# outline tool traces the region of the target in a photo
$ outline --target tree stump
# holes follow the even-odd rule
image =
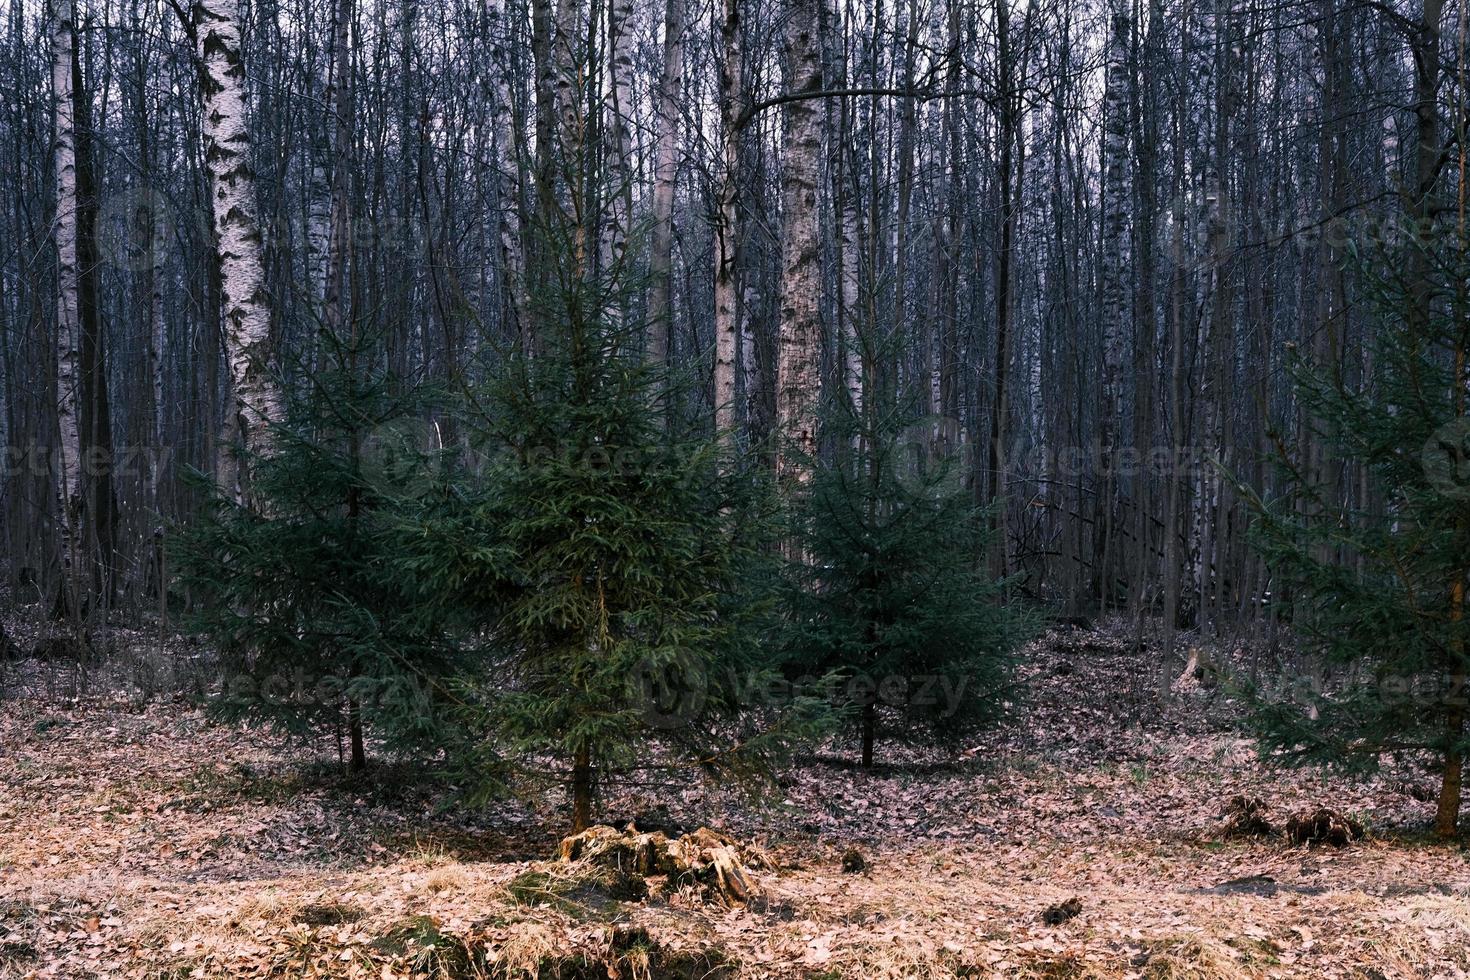
[[[1215,663],[1209,651],[1196,647],[1190,647],[1188,660],[1182,672],[1171,685],[1172,692],[1179,694],[1185,694],[1211,690],[1217,686],[1220,675],[1220,669]]]
[[[1221,835],[1225,839],[1268,837],[1275,833],[1275,829],[1266,818],[1267,806],[1260,798],[1249,798],[1238,795],[1231,800],[1225,809],[1226,822]]]
[[[1051,906],[1044,910],[1041,916],[1042,923],[1051,926],[1058,926],[1078,916],[1082,910],[1082,904],[1079,898],[1074,896],[1063,902]]]
[[[1299,845],[1325,844],[1336,847],[1343,847],[1362,838],[1365,829],[1356,821],[1337,811],[1324,807],[1320,807],[1315,810],[1300,813],[1290,818],[1286,825],[1286,834],[1291,843]]]
[[[774,867],[769,857],[758,848],[742,845],[729,836],[707,827],[672,839],[662,832],[642,833],[631,827],[624,832],[603,824],[561,840],[558,857],[564,862],[582,862],[644,877],[667,876],[672,883],[697,883],[709,897],[717,897],[726,905],[748,904],[761,898],[761,889],[749,873],[751,869],[770,869]]]

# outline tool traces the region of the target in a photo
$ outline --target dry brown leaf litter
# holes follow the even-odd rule
[[[608,814],[631,814],[658,803],[681,825],[709,824],[771,851],[782,871],[753,871],[763,901],[729,909],[677,889],[656,902],[624,902],[572,887],[555,902],[523,901],[514,886],[551,870],[563,814],[548,805],[513,801],[477,813],[440,813],[428,789],[390,778],[375,786],[316,780],[334,758],[254,731],[213,726],[187,704],[35,695],[0,704],[0,977],[403,977],[418,976],[842,978],[927,977],[1267,978],[1278,977],[1455,978],[1470,976],[1470,874],[1463,852],[1415,837],[1431,813],[1411,769],[1356,784],[1313,772],[1276,773],[1259,766],[1248,741],[1219,720],[1229,707],[1202,694],[1160,714],[1139,692],[1148,661],[1105,633],[1050,636],[1028,652],[1031,703],[1010,725],[954,754],[893,748],[877,773],[861,773],[832,751],[785,773],[778,798],[761,805],[708,786],[627,790],[604,801]],[[1369,839],[1343,848],[1291,847],[1281,835],[1222,840],[1230,802],[1262,799],[1279,821],[1325,806],[1368,827]],[[864,854],[862,874],[843,873],[843,855],[854,847]],[[1045,913],[1077,899],[1076,911],[1051,925]]]

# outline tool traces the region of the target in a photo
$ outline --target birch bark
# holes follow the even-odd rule
[[[1114,580],[1116,499],[1119,489],[1115,463],[1123,413],[1122,374],[1125,336],[1130,332],[1132,320],[1130,255],[1132,230],[1130,218],[1132,209],[1130,172],[1129,105],[1132,96],[1129,57],[1132,32],[1131,6],[1111,0],[1105,67],[1102,149],[1101,282],[1103,380],[1099,410],[1099,440],[1102,487],[1098,498],[1100,542],[1095,578],[1098,597],[1104,604],[1110,600]]]
[[[55,131],[53,148],[56,203],[54,234],[58,258],[56,365],[56,403],[59,439],[56,450],[62,541],[63,574],[67,577],[66,590],[77,599],[82,498],[80,406],[81,367],[80,270],[78,258],[78,215],[75,118],[73,80],[75,0],[54,0],[52,30],[52,83]]]
[[[672,220],[677,188],[679,127],[684,65],[684,0],[666,0],[662,72],[655,118],[657,147],[654,167],[653,224],[651,235],[650,273],[651,279],[646,354],[650,364],[659,365],[666,363],[672,322],[671,287],[673,235]]]
[[[609,142],[615,161],[612,173],[614,183],[610,190],[610,222],[607,259],[615,270],[623,262],[630,234],[632,195],[635,170],[631,122],[634,110],[633,79],[636,68],[634,63],[632,29],[634,10],[633,0],[611,0],[607,7],[611,81],[607,96]]]
[[[736,364],[740,339],[736,280],[739,235],[738,220],[739,188],[738,179],[740,130],[745,101],[739,0],[724,0],[721,34],[724,55],[720,78],[722,121],[724,135],[719,203],[719,219],[716,225],[714,302],[715,310],[715,338],[714,399],[716,431],[724,438],[732,437],[735,429]]]
[[[777,379],[778,425],[785,440],[777,456],[777,477],[800,487],[809,481],[816,448],[816,419],[820,385],[821,318],[818,304],[821,293],[820,246],[817,199],[819,159],[822,147],[821,108],[817,99],[805,98],[787,103],[783,159],[782,268]],[[822,84],[818,0],[789,0],[787,11],[788,86],[792,94],[820,92]]]
[[[265,285],[246,109],[238,0],[195,0],[192,13],[203,106],[203,132],[222,295],[222,324],[235,406],[245,444],[254,454],[269,455],[274,447],[271,426],[283,417],[282,395],[270,371],[270,319]]]

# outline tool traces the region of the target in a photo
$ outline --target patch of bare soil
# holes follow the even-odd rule
[[[1106,631],[1068,631],[1048,635],[1026,654],[1028,701],[1007,725],[959,751],[881,747],[886,763],[870,773],[851,766],[842,744],[785,772],[774,795],[756,802],[707,785],[623,789],[602,801],[607,816],[635,816],[636,830],[655,843],[711,826],[713,844],[764,857],[742,865],[749,891],[714,901],[708,883],[658,866],[558,859],[562,802],[539,797],[468,812],[441,810],[442,792],[389,770],[359,784],[331,775],[335,755],[255,731],[211,725],[190,703],[103,697],[67,699],[32,685],[0,703],[0,977],[599,978],[1140,978],[1446,978],[1470,975],[1470,874],[1463,851],[1423,841],[1431,812],[1414,769],[1392,769],[1369,782],[1265,769],[1230,721],[1233,708],[1222,694],[1201,690],[1161,712],[1148,699],[1152,661]],[[1294,820],[1346,832],[1295,845],[1287,837]]]

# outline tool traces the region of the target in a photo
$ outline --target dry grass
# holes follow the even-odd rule
[[[1088,651],[1062,692],[1039,691],[1030,728],[993,734],[972,761],[864,772],[817,763],[790,772],[780,809],[759,809],[709,793],[679,819],[709,821],[773,849],[786,871],[756,873],[769,901],[763,909],[729,910],[705,904],[691,890],[641,902],[551,862],[556,812],[508,804],[494,815],[435,814],[426,800],[382,802],[359,785],[343,792],[304,777],[291,749],[257,734],[216,727],[179,708],[3,704],[0,727],[0,867],[0,973],[44,980],[311,977],[335,980],[436,975],[444,980],[531,980],[556,964],[611,963],[621,979],[693,976],[739,980],[934,980],[985,976],[1011,980],[1399,980],[1470,975],[1470,897],[1448,886],[1468,878],[1463,851],[1384,840],[1339,851],[1290,848],[1278,839],[1220,841],[1222,803],[1237,794],[1263,797],[1280,813],[1323,799],[1347,812],[1405,813],[1423,805],[1375,786],[1261,770],[1235,736],[1177,717],[1145,730],[1116,728],[1084,692],[1119,690],[1138,665]],[[1221,892],[1219,883],[1270,876],[1275,895]],[[1081,914],[1054,927],[1042,921],[1043,910],[1076,896]],[[841,854],[856,844],[870,860],[862,874],[843,874]],[[616,945],[617,928],[647,929],[648,942]],[[634,812],[636,800],[609,800],[609,813]],[[502,816],[524,820],[517,837],[503,830]]]
[[[1191,936],[1160,941],[1152,945],[1141,976],[1146,980],[1252,980],[1262,974],[1242,963],[1240,951],[1218,940],[1204,936]]]
[[[537,980],[542,963],[555,959],[562,951],[556,932],[551,926],[543,923],[531,922],[516,930],[492,953],[491,966],[508,980]]]
[[[1373,958],[1380,972],[1388,977],[1408,979],[1439,975],[1448,976],[1470,976],[1470,902],[1465,895],[1424,894],[1407,897],[1395,906],[1382,910],[1381,918],[1387,921],[1387,928],[1376,932]]]
[[[431,895],[438,895],[453,892],[463,887],[466,881],[466,875],[462,867],[455,865],[445,865],[433,869],[424,879],[424,888]]]
[[[251,933],[260,927],[283,927],[295,922],[303,903],[299,898],[286,893],[279,888],[269,888],[262,891],[247,894],[230,920],[231,927]]]
[[[942,980],[967,975],[979,966],[967,958],[957,945],[952,948],[935,948],[925,945],[911,945],[891,942],[881,944],[861,943],[843,953],[842,962],[832,968],[840,971],[842,977],[861,976],[879,980]]]

